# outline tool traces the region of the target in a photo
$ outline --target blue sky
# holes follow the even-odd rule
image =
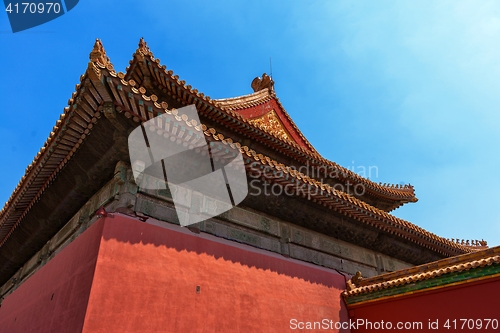
[[[245,1],[81,1],[72,11],[55,20],[23,32],[12,34],[6,13],[0,15],[1,62],[2,78],[0,85],[1,97],[0,149],[5,156],[0,164],[0,201],[5,202],[46,139],[84,72],[95,38],[100,38],[116,69],[124,71],[141,36],[145,38],[156,57],[189,84],[213,98],[233,97],[251,92],[250,81],[268,70],[271,56],[275,89],[282,103],[304,134],[323,156],[355,171],[374,166],[379,172],[365,175],[378,182],[414,184],[419,202],[397,209],[394,214],[441,236],[449,238],[484,239],[491,245],[500,245],[500,214],[498,210],[500,181],[499,133],[500,115],[500,1],[291,1],[287,2]]]

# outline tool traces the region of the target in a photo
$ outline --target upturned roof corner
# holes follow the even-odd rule
[[[98,63],[106,67],[109,65],[113,66],[112,65],[108,56],[107,55],[102,43],[100,39],[96,39],[92,50],[89,56],[90,61],[89,65],[93,63]]]
[[[138,44],[138,49],[137,47],[136,53],[142,53],[142,55],[147,55],[151,54],[151,50],[150,50],[148,45],[145,41],[143,37],[141,37]]]

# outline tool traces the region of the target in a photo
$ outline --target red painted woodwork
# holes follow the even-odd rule
[[[263,104],[239,110],[236,110],[236,112],[243,116],[245,119],[249,119],[258,117],[262,116],[268,112],[274,110],[290,135],[296,143],[306,149],[310,150],[310,149],[304,139],[302,138],[294,127],[289,118],[284,115],[283,112],[278,104],[275,99],[272,99],[267,102]]]
[[[392,322],[394,331],[398,322],[422,322],[422,329],[409,331],[422,332],[444,332],[448,331],[455,332],[465,331],[490,332],[500,332],[500,325],[497,330],[489,329],[484,329],[485,319],[496,319],[500,323],[500,277],[445,288],[432,290],[407,296],[403,296],[389,300],[365,304],[350,310],[349,314],[352,321],[361,319],[373,322]],[[466,326],[464,330],[461,329],[463,322],[459,319],[471,319],[475,320],[482,319],[483,329],[470,329]],[[375,332],[373,325],[371,329],[359,327],[351,332]],[[437,319],[438,329],[429,329],[429,321],[435,323]],[[448,319],[451,326],[448,330],[443,326]],[[456,331],[454,328],[452,320],[456,319]],[[465,325],[469,325],[467,321]],[[376,331],[384,331],[380,329]]]
[[[3,300],[0,310],[0,333],[66,332],[70,333],[81,332],[83,325],[101,238],[104,221],[97,222],[67,246],[11,294]]]

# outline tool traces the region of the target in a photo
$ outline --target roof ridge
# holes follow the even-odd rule
[[[323,157],[305,137],[281,103],[274,90],[269,92],[267,88],[262,90],[245,95],[229,98],[215,100],[224,106],[234,110],[236,107],[230,104],[238,104],[240,101],[240,108],[247,108],[253,106],[253,104],[245,105],[245,98],[263,95],[270,96],[276,100],[281,109],[292,125],[295,130],[308,145],[317,156],[323,162],[330,166],[332,166],[340,169],[342,174],[343,173],[362,182],[368,181],[374,188],[384,188],[388,190],[392,190],[398,192],[407,192],[413,194],[414,190],[412,184],[388,184],[376,183],[357,174],[351,170]],[[268,101],[263,98],[256,101],[251,100],[253,103],[258,102],[255,105],[260,105]],[[223,105],[228,103],[230,106]],[[298,146],[302,148],[299,144]]]
[[[109,58],[106,53],[106,52],[100,39],[97,38],[94,44],[93,50],[91,52],[89,56],[90,62],[95,63],[97,62],[105,66],[111,63]]]
[[[223,105],[224,104],[235,104],[245,102],[245,99],[248,99],[254,97],[265,97],[273,95],[269,91],[269,89],[263,89],[261,90],[247,94],[233,97],[225,98],[214,99],[214,101]]]
[[[384,231],[407,239],[412,242],[446,255],[452,249],[467,253],[472,250],[429,232],[407,221],[400,219],[357,198],[344,192],[339,191],[327,184],[323,183],[304,174],[291,167],[272,159],[234,141],[230,138],[225,138],[213,128],[208,129],[203,123],[198,127],[203,130],[204,134],[238,149],[249,158],[283,172],[282,181],[288,182],[288,174],[299,181],[319,189],[312,195],[314,201],[348,215],[355,219]],[[125,73],[117,73],[109,66],[98,63],[95,65],[102,70],[100,74],[108,78],[103,81],[111,89],[112,93],[116,93],[114,80],[118,80],[121,87],[129,87],[130,93],[137,96],[144,101],[148,101],[156,108],[164,112],[171,113],[177,116],[176,110],[167,110],[168,104],[163,102],[157,103],[158,99],[156,95],[144,96],[146,91],[143,87],[135,88],[136,84],[133,80],[125,81]],[[72,107],[63,109],[66,115],[62,115],[51,135],[32,165],[39,167],[40,156],[47,153],[47,148],[62,127],[62,120],[66,125],[74,115],[78,115],[78,110]],[[12,196],[24,195],[18,191],[22,187],[30,186],[32,174],[23,176]],[[148,120],[133,110],[126,111],[119,107],[123,111],[135,121]],[[62,167],[58,166],[48,179],[43,178],[48,185]],[[68,105],[73,106],[75,99],[80,91],[81,86],[77,85],[77,93],[73,93],[73,98],[69,100]],[[79,148],[81,142],[74,141],[70,156]],[[33,204],[29,204],[16,223],[18,223]],[[82,140],[86,137],[85,133],[90,133],[92,126],[88,126],[86,132],[81,134]],[[11,208],[18,203],[11,200],[5,205]],[[185,121],[186,125],[191,120],[176,117],[176,119]],[[15,228],[17,224],[11,227],[9,234],[4,238],[6,239]],[[28,198],[32,203],[38,199],[36,194],[33,199]],[[6,208],[4,207],[1,218],[4,218]],[[38,192],[42,191],[45,186],[44,184]],[[124,99],[123,103],[130,103]],[[89,68],[87,73],[92,73]],[[85,74],[80,79],[84,80]],[[63,165],[68,161],[62,161]],[[120,103],[120,98],[116,101]],[[250,163],[250,159],[245,163]]]
[[[255,126],[253,127],[289,145],[300,152],[330,167],[335,168],[345,177],[367,186],[369,190],[373,191],[389,198],[397,195],[399,199],[393,198],[393,200],[402,200],[411,199],[406,202],[415,202],[419,200],[415,197],[413,186],[408,184],[402,188],[395,187],[398,185],[387,186],[382,185],[365,178],[346,168],[334,162],[327,159],[320,154],[316,150],[303,135],[281,103],[274,90],[268,94],[275,99],[278,105],[290,122],[294,128],[309,146],[309,150],[292,141],[288,141],[265,129]],[[187,85],[185,81],[179,80],[179,76],[174,74],[173,70],[167,70],[166,65],[160,65],[160,59],[155,57],[146,42],[142,37],[139,43],[139,47],[134,54],[129,66],[126,70],[125,79],[129,78],[131,74],[133,62],[136,55],[143,57],[149,56],[152,64],[157,66],[179,86],[186,91],[212,106],[217,108],[229,115],[250,126],[254,126],[247,120],[230,108],[218,104],[222,100],[212,99],[207,95],[200,93],[197,89],[193,89],[191,85]],[[243,96],[257,96],[253,93]],[[157,77],[160,83],[162,81]]]
[[[144,54],[151,54],[151,51],[149,47],[145,41],[143,37],[141,37],[139,41],[138,46],[137,52],[142,52]]]
[[[221,104],[219,105],[232,109],[230,110],[244,109],[255,106],[265,103],[271,99],[274,99],[278,105],[278,106],[284,115],[290,123],[294,131],[298,134],[301,139],[306,145],[313,153],[319,154],[315,148],[303,134],[284,107],[277,96],[274,89],[265,88],[249,94],[229,98],[219,99],[215,101]]]
[[[387,220],[389,226],[397,226],[410,229],[424,236],[429,238],[436,243],[438,242],[451,248],[457,249],[465,253],[473,251],[469,247],[463,246],[426,230],[408,221],[398,218],[391,214],[373,206],[347,193],[340,191],[328,185],[306,175],[296,170],[295,168],[288,166],[245,146],[229,137],[226,137],[213,128],[209,128],[205,125],[201,124],[204,134],[224,143],[237,146],[240,152],[255,160],[271,166],[277,170],[281,170],[297,179],[321,189],[321,191],[334,195],[338,198],[357,206],[362,210],[370,211]],[[190,121],[189,119],[183,119],[187,126]],[[126,81],[121,80],[123,84],[126,85]]]
[[[443,259],[430,263],[412,267],[368,278],[361,278],[354,284],[352,289],[348,290],[343,293],[344,297],[348,297],[373,292],[381,289],[385,289],[412,283],[426,279],[437,277],[446,274],[459,272],[473,268],[482,267],[493,264],[500,264],[500,246],[496,247],[470,253],[463,254],[448,258]]]

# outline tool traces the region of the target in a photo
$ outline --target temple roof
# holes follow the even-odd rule
[[[267,131],[284,141],[296,144],[314,153],[318,154],[314,148],[298,128],[284,108],[277,97],[273,88],[265,87],[251,94],[230,98],[215,100],[219,106],[227,110],[231,110],[236,112],[248,120],[254,125],[259,127],[263,130]],[[263,77],[267,76],[264,72]],[[255,78],[254,81],[261,78]],[[268,115],[272,115],[270,118]]]
[[[140,86],[145,87],[150,94],[171,96],[176,107],[187,105],[203,101],[200,112],[210,119],[239,132],[243,132],[253,140],[263,143],[272,147],[277,151],[296,160],[299,165],[312,165],[328,169],[328,173],[336,174],[336,181],[355,186],[359,183],[365,189],[365,193],[373,198],[371,204],[385,211],[391,211],[406,203],[417,202],[413,185],[386,184],[377,183],[365,178],[342,166],[321,156],[308,141],[300,131],[276,96],[273,82],[269,85],[253,85],[259,90],[251,94],[231,98],[214,100],[188,85],[164,65],[161,65],[160,59],[154,57],[146,42],[141,38],[137,49],[124,76],[125,80],[133,80]],[[276,131],[274,126],[268,126],[269,120],[260,121],[259,117],[272,115],[266,113],[274,110],[279,121],[289,135],[282,135],[282,131]],[[381,203],[376,202],[381,199]]]
[[[444,256],[450,256],[475,251],[471,248],[438,236],[369,204],[351,194],[340,191],[329,185],[299,172],[294,168],[254,149],[236,139],[221,133],[215,128],[193,123],[189,119],[178,116],[177,111],[154,94],[147,94],[147,90],[131,77],[140,78],[138,73],[129,70],[128,74],[115,71],[98,39],[90,56],[88,67],[76,89],[44,145],[27,169],[25,174],[0,213],[0,251],[14,234],[16,240],[10,243],[7,253],[24,258],[37,249],[35,244],[44,244],[50,237],[51,230],[42,232],[44,228],[56,228],[53,221],[63,222],[71,210],[65,211],[51,220],[43,221],[29,214],[36,207],[42,210],[50,206],[37,204],[47,191],[52,194],[54,207],[60,210],[61,205],[76,205],[86,198],[81,189],[91,190],[88,183],[77,179],[75,185],[80,187],[70,194],[79,202],[50,189],[87,141],[94,140],[91,148],[98,157],[98,165],[85,166],[86,176],[98,177],[104,168],[112,170],[115,165],[110,165],[113,158],[122,157],[124,153],[111,147],[100,147],[106,137],[108,142],[115,140],[111,128],[123,126],[120,120],[132,122],[137,124],[148,120],[156,114],[174,115],[178,122],[203,135],[217,146],[219,155],[232,154],[234,149],[242,152],[248,173],[254,171],[256,166],[269,167],[272,171],[264,175],[268,181],[283,184],[303,184],[305,191],[297,191],[296,197],[303,196],[314,204],[330,209],[365,225]],[[195,104],[201,116],[218,118],[222,125],[230,124],[241,133],[264,141],[273,137],[277,146],[289,152],[290,156],[298,158],[306,156],[335,168],[341,167],[324,159],[312,149],[307,149],[292,142],[286,142],[256,126],[235,111],[229,109],[231,100],[215,101],[175,79],[177,85],[168,83],[172,90],[177,92],[178,100]],[[414,199],[412,187],[390,187],[377,185],[351,172],[346,177],[363,183],[381,195],[406,198],[409,202]],[[275,99],[272,93],[259,91],[251,95],[244,103],[271,101]],[[149,55],[150,65],[166,73],[164,66],[159,66],[159,60]],[[108,107],[116,107],[117,115],[107,113]],[[87,163],[87,156],[80,156],[81,163]],[[23,260],[16,258],[11,265],[16,265]],[[165,76],[158,75],[157,79],[165,81]],[[227,103],[224,109],[217,103]],[[72,180],[81,176],[70,175]],[[82,166],[78,165],[74,170],[81,170]],[[160,126],[157,131],[167,131]],[[140,49],[145,47],[141,39]],[[63,183],[70,179],[67,174]],[[173,73],[168,76],[173,80]]]
[[[488,248],[470,253],[444,259],[430,263],[376,276],[369,278],[365,278],[355,277],[348,285],[348,290],[344,292],[343,296],[347,299],[347,303],[351,305],[364,303],[368,301],[373,301],[410,294],[427,290],[431,288],[443,287],[463,283],[471,282],[493,276],[497,276],[500,272],[500,246],[496,247]],[[470,274],[465,274],[470,271],[488,267],[493,266],[491,269],[471,272]]]

